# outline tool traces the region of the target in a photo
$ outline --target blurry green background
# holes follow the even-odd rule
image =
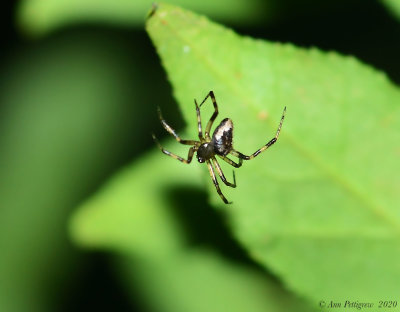
[[[34,30],[32,25],[17,22],[18,2],[4,3],[1,12],[3,21],[0,56],[1,67],[0,80],[0,311],[85,311],[90,308],[99,311],[147,311],[150,305],[148,298],[143,298],[141,290],[132,286],[139,277],[132,275],[129,289],[120,277],[120,262],[107,253],[85,251],[73,246],[68,235],[67,223],[74,209],[101,186],[114,172],[154,147],[150,134],[155,129],[162,136],[155,109],[157,105],[168,109],[168,120],[179,130],[184,126],[159,59],[144,29],[145,5],[133,15],[136,19],[129,23],[129,14],[118,23],[84,14],[74,21],[56,26],[54,31]],[[305,47],[316,46],[324,50],[334,50],[344,54],[351,54],[363,61],[384,71],[396,83],[400,83],[400,25],[389,11],[378,1],[272,1],[251,1],[252,8],[246,11],[234,6],[212,7],[205,1],[192,1],[187,7],[234,28],[240,33],[272,41],[289,42]],[[219,243],[245,262],[251,262],[240,248],[233,244],[228,234],[217,225],[216,235],[227,235]],[[206,222],[215,217],[210,211],[198,219]],[[39,10],[31,14],[42,14]]]

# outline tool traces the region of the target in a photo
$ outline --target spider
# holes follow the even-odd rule
[[[237,151],[233,147],[233,123],[231,119],[227,118],[223,119],[213,132],[212,137],[210,137],[210,130],[218,114],[218,106],[213,91],[210,91],[199,106],[194,99],[196,110],[199,141],[193,140],[182,140],[171,126],[169,126],[162,116],[160,108],[158,106],[158,115],[161,122],[166,131],[173,135],[178,142],[185,145],[191,145],[189,150],[187,160],[163,148],[156,138],[154,134],[152,134],[154,140],[162,152],[167,155],[182,162],[187,164],[191,163],[194,153],[197,152],[196,156],[199,163],[206,163],[212,180],[219,195],[225,204],[230,204],[221,191],[213,165],[224,184],[235,189],[236,184],[235,174],[233,170],[233,183],[228,182],[215,156],[217,156],[229,164],[236,168],[242,167],[243,160],[250,160],[254,158],[274,144],[277,140],[285,117],[286,107],[284,108],[280,123],[275,136],[269,142],[249,156],[243,154]],[[203,136],[200,112],[200,108],[210,96],[214,107],[214,112],[208,122]],[[226,156],[229,154],[238,157],[239,161],[235,162]]]

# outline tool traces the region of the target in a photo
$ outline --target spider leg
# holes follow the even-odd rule
[[[224,184],[233,188],[237,187],[236,186],[235,172],[233,170],[233,183],[228,182],[225,177],[221,168],[218,162],[215,157],[211,158],[211,159],[221,179],[224,183]]]
[[[157,107],[158,115],[162,125],[163,125],[164,129],[172,135],[173,135],[178,142],[185,145],[193,145],[198,146],[200,145],[199,142],[198,142],[194,140],[182,140],[172,127],[167,124],[161,113],[161,111],[159,107]],[[154,139],[154,134],[153,137]]]
[[[201,142],[202,142],[204,138],[203,139],[202,128],[201,119],[200,110],[198,105],[196,99],[194,101],[196,109],[196,113],[198,126],[198,134],[200,141]]]
[[[224,202],[225,204],[229,204],[231,202],[228,202],[228,201],[222,193],[217,180],[216,177],[214,170],[210,161],[208,159],[207,162],[207,166],[209,170],[210,175],[212,179],[216,189],[219,195]]]
[[[254,158],[274,144],[277,140],[279,136],[283,122],[285,117],[286,107],[285,107],[281,118],[279,126],[276,133],[275,137],[272,139],[265,145],[249,156],[243,154],[233,149],[230,152],[230,154],[239,158],[239,159],[250,160]]]
[[[162,152],[167,155],[172,157],[173,158],[178,160],[183,163],[189,164],[192,160],[194,153],[195,152],[197,148],[194,146],[190,148],[188,153],[188,157],[189,158],[185,159],[163,148],[153,133],[152,135],[154,140],[157,145]]]
[[[210,91],[209,93],[201,103],[200,106],[201,107],[206,100],[210,97],[212,101],[214,108],[214,112],[207,124],[205,132],[205,137],[210,139],[210,137],[209,135],[212,125],[216,118],[218,114],[218,108],[217,104],[213,91]]]
[[[218,155],[219,157],[229,164],[236,168],[238,168],[242,166],[243,160],[242,158],[239,158],[239,163],[237,163],[225,156]]]

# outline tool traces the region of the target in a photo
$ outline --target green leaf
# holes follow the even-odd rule
[[[71,223],[71,233],[76,241],[86,246],[110,248],[123,252],[128,252],[148,257],[160,257],[176,252],[180,247],[182,237],[179,223],[165,207],[166,198],[166,189],[171,181],[178,181],[182,185],[195,188],[200,185],[200,178],[193,169],[183,176],[179,162],[173,162],[167,165],[159,159],[160,154],[154,152],[145,156],[143,160],[126,169],[112,180],[107,187],[77,211]]]
[[[129,282],[136,281],[140,285],[149,304],[153,309],[152,311],[191,311],[195,312],[246,311],[263,311],[284,312],[289,311],[308,312],[315,311],[280,287],[279,283],[266,277],[263,273],[250,267],[230,261],[211,251],[201,249],[181,254],[175,257],[161,261],[152,259],[140,263],[134,258],[125,258],[123,262],[126,268],[125,277]]]
[[[400,275],[400,108],[400,92],[384,75],[351,57],[314,49],[306,50],[287,44],[273,43],[241,36],[196,14],[170,5],[161,5],[147,22],[147,29],[158,51],[191,132],[194,139],[196,126],[193,98],[201,100],[210,90],[214,90],[219,106],[220,118],[231,117],[235,125],[235,148],[245,154],[252,153],[274,136],[283,108],[287,106],[287,116],[278,142],[270,149],[253,160],[245,163],[237,172],[237,189],[222,188],[234,205],[224,205],[209,182],[210,194],[213,203],[229,215],[233,231],[254,258],[267,269],[273,271],[294,291],[309,298],[316,304],[320,300],[376,300],[384,298],[397,298]],[[203,121],[211,115],[212,105],[208,103],[202,107]],[[174,159],[166,159],[171,166]]]
[[[210,208],[204,204],[203,195],[196,191],[204,184],[199,173],[203,167],[186,168],[176,161],[170,162],[163,158],[159,150],[153,150],[117,175],[95,196],[80,207],[71,220],[71,232],[75,241],[86,247],[111,249],[124,256],[118,264],[124,268],[123,277],[128,285],[139,290],[147,303],[156,311],[169,311],[218,312],[223,310],[236,311],[310,311],[309,307],[282,288],[278,283],[254,266],[225,257],[214,249],[189,242],[190,230],[182,219],[182,212],[193,220],[193,224],[199,223],[203,212]],[[209,224],[215,220],[208,220],[201,230],[201,237],[207,236],[206,232],[211,230]],[[212,236],[213,241],[219,240]]]
[[[147,13],[154,0],[119,0],[115,1],[99,0],[95,1],[65,0],[21,0],[18,10],[18,17],[19,24],[24,32],[33,35],[42,35],[64,26],[90,22],[95,23],[103,23],[122,26],[124,27],[137,26],[142,27]],[[174,3],[181,5],[185,5],[193,9],[222,20],[231,22],[247,24],[262,20],[266,17],[264,12],[270,13],[269,4],[259,0],[238,0],[234,1],[226,0],[199,0],[195,1],[181,0],[175,0]]]
[[[120,41],[100,35],[89,35],[81,33],[43,42],[30,49],[18,50],[7,58],[0,76],[0,224],[0,311],[57,311],[69,280],[78,265],[79,255],[71,245],[66,232],[66,225],[71,209],[79,203],[120,161],[127,131],[138,134],[135,146],[143,146],[136,128],[129,125],[141,125],[142,119],[139,108],[132,110],[132,99],[127,100],[127,94],[139,97],[143,75],[133,75],[131,69],[125,65],[131,63],[132,54],[124,50]]]
[[[393,15],[397,17],[397,19],[400,19],[400,1],[396,0],[381,0],[383,3]]]

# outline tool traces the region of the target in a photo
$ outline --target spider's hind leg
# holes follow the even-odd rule
[[[171,126],[168,125],[168,124],[163,117],[161,113],[161,111],[159,107],[157,107],[158,116],[165,130],[172,135],[173,135],[178,142],[185,145],[193,145],[197,146],[200,144],[196,141],[192,140],[184,140],[180,138],[180,137]],[[154,139],[154,134],[153,137]]]
[[[183,163],[189,164],[192,160],[194,153],[195,152],[197,148],[194,146],[189,149],[188,155],[188,159],[185,159],[163,148],[153,133],[152,135],[153,139],[161,151],[165,154],[173,158],[178,160]]]
[[[276,133],[275,137],[269,141],[269,142],[249,156],[243,154],[233,149],[230,152],[230,154],[239,158],[239,159],[250,160],[254,158],[267,149],[275,143],[278,139],[281,129],[285,116],[286,111],[286,107],[285,107],[281,118],[279,126]]]

